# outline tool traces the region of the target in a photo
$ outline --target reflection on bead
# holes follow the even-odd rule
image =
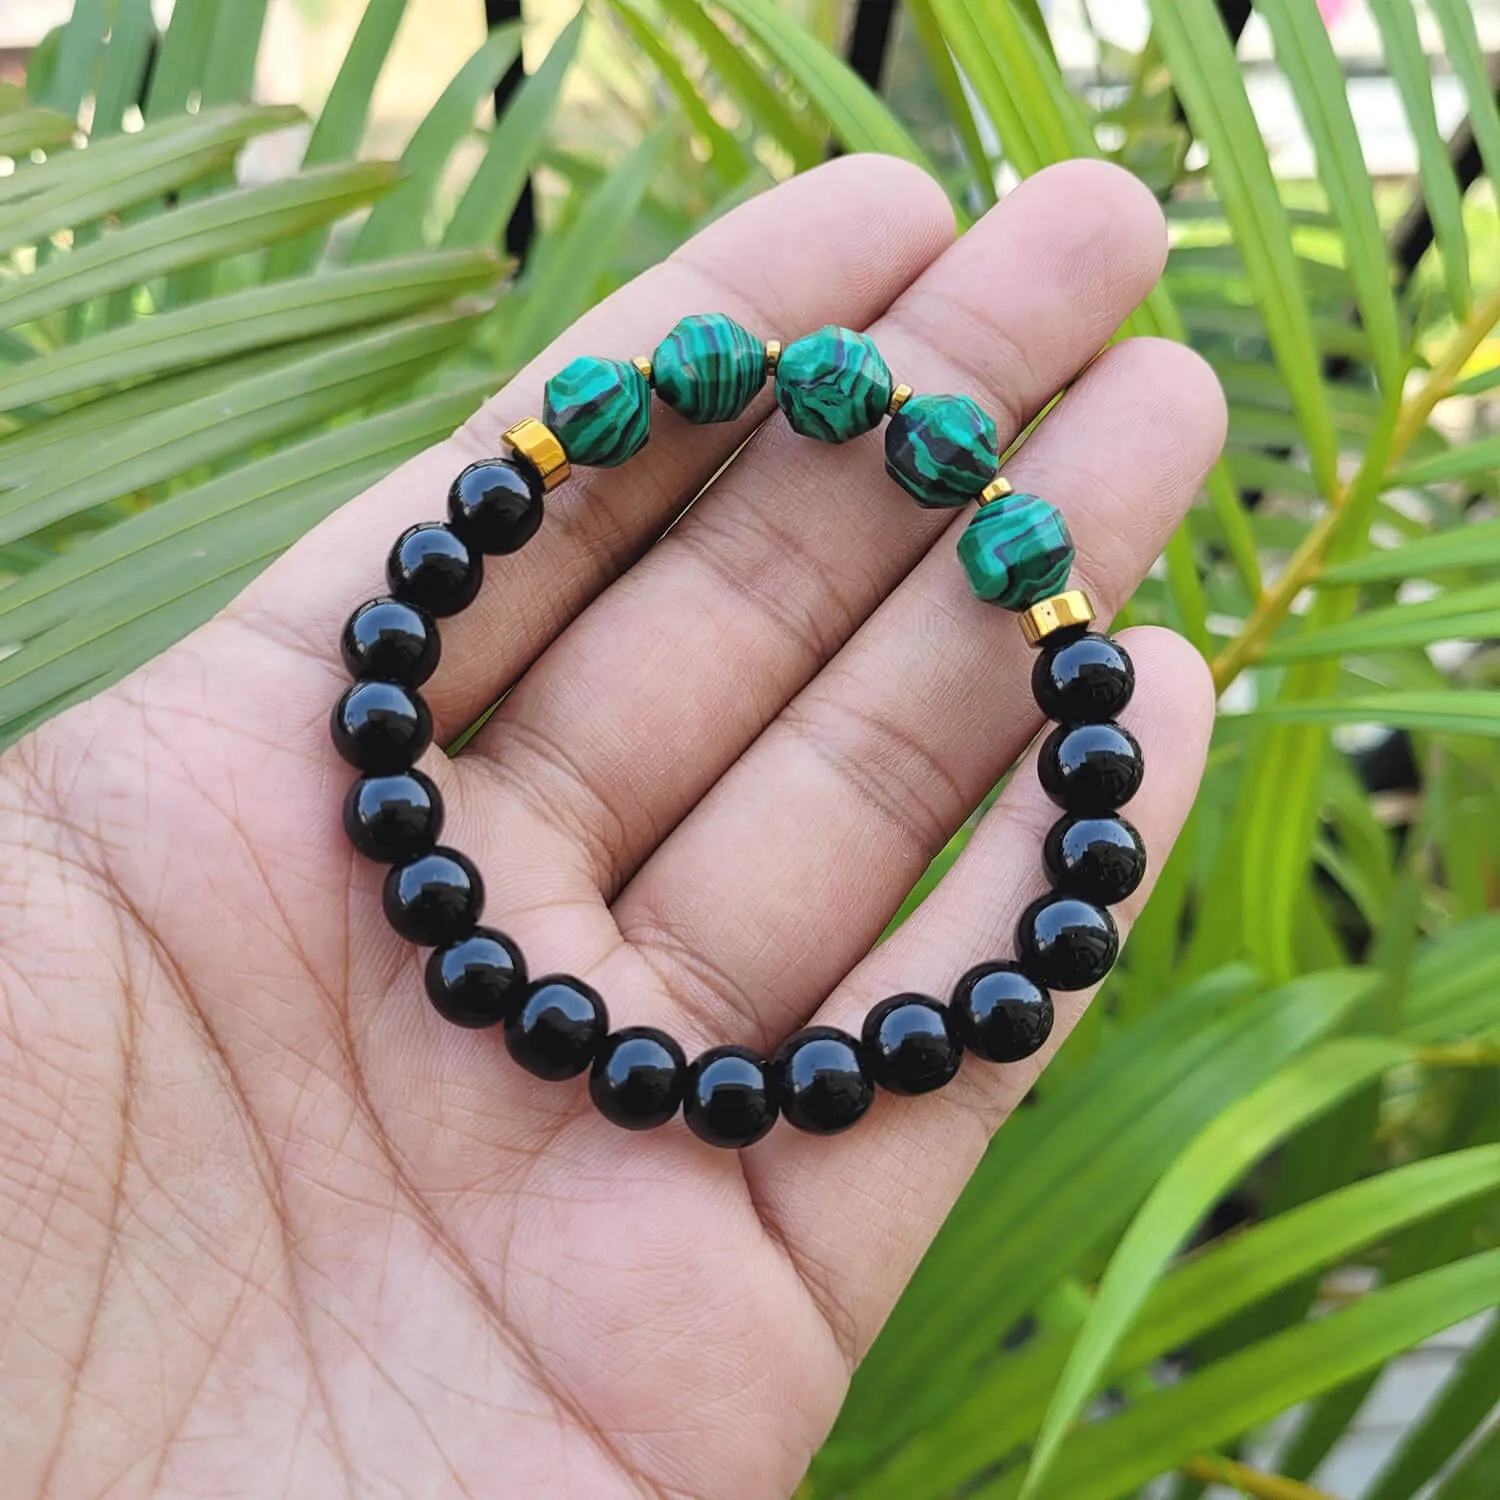
[[[1059,725],[1045,739],[1038,753],[1038,774],[1041,786],[1054,803],[1077,815],[1096,815],[1111,812],[1128,802],[1140,787],[1144,771],[1141,749],[1131,734],[1115,723]]]
[[[1032,689],[1036,702],[1046,716],[1061,723],[1100,722],[1116,718],[1129,702],[1134,688],[1134,668],[1128,654],[1117,642],[1102,634],[1088,633],[1047,643],[1039,651],[1032,668]]]
[[[545,385],[543,421],[559,439],[570,463],[610,468],[624,463],[644,446],[649,435],[650,386],[639,370],[630,362],[582,356],[571,361]]]
[[[390,925],[401,936],[414,943],[432,947],[450,943],[472,931],[482,911],[484,896],[483,880],[474,864],[459,851],[441,846],[407,863],[391,868],[383,887],[383,906]]]
[[[830,325],[787,345],[780,355],[775,372],[775,397],[793,430],[805,436],[829,443],[841,443],[874,429],[884,417],[892,392],[892,375],[871,339],[862,334]]]
[[[535,534],[542,523],[544,487],[539,475],[509,460],[493,459],[470,465],[455,478],[448,494],[449,525],[473,549],[488,555],[506,555],[521,549]]]
[[[387,597],[380,597],[363,603],[347,620],[341,636],[341,652],[346,668],[354,679],[380,679],[416,689],[436,670],[440,655],[440,640],[434,619],[422,608]]]
[[[820,1134],[832,1134],[852,1126],[864,1115],[873,1099],[874,1087],[854,1038],[835,1028],[815,1025],[790,1036],[778,1050],[772,1064],[773,1091],[782,1115],[797,1129]]]
[[[519,949],[503,932],[480,926],[467,936],[434,950],[429,957],[424,972],[425,988],[434,1007],[447,1022],[467,1028],[484,1028],[504,1021],[518,1006],[527,981],[526,965]]]
[[[996,427],[992,419],[969,397],[958,395],[922,395],[909,398],[892,418],[885,433],[886,473],[924,508],[960,507],[976,497],[994,477],[999,459]]]
[[[1054,990],[1070,991],[1088,988],[1101,981],[1109,971],[1118,953],[1118,932],[1108,911],[1076,897],[1054,893],[1039,898],[1029,906],[1018,924],[1017,944],[1022,966],[1041,983]]]
[[[482,555],[472,552],[448,525],[425,523],[411,527],[400,536],[387,559],[387,581],[394,597],[416,605],[441,618],[464,610],[476,597],[483,579]]]
[[[608,1030],[607,1012],[601,996],[582,981],[567,975],[552,975],[535,980],[523,994],[520,1005],[504,1022],[505,1047],[519,1065],[540,1078],[556,1081],[575,1077],[588,1069]]]
[[[956,549],[975,596],[1011,610],[1019,610],[1058,591],[1066,581],[1074,559],[1074,545],[1062,516],[1052,505],[1034,495],[1014,493],[981,505],[962,533]]]
[[[1077,818],[1065,816],[1051,828],[1043,845],[1043,858],[1058,889],[1102,905],[1118,904],[1137,889],[1148,867],[1144,844],[1138,832],[1125,819],[1094,817]]]
[[[680,320],[655,351],[652,363],[657,393],[664,403],[695,424],[730,421],[741,415],[765,382],[766,346],[737,323],[723,314],[691,315]]]
[[[430,713],[422,697],[395,683],[379,681],[361,681],[346,689],[333,708],[330,724],[331,739],[342,758],[362,771],[373,774],[388,774],[406,770],[419,758],[431,742],[432,724]]]
[[[1014,962],[999,961],[972,967],[957,983],[951,1007],[965,1046],[990,1062],[1007,1063],[1024,1059],[1042,1048],[1052,1030],[1054,1014],[1050,995]]]
[[[767,1060],[747,1048],[724,1045],[704,1052],[689,1067],[685,1093],[684,1114],[687,1125],[700,1139],[713,1146],[730,1149],[745,1148],[762,1138],[773,1126],[779,1112],[773,1096]]]
[[[387,863],[402,863],[430,850],[440,834],[445,813],[438,788],[423,772],[414,769],[390,775],[368,776],[356,780],[347,792],[343,812],[343,824],[350,842],[358,852],[371,859]]]
[[[589,1085],[590,1096],[600,1113],[614,1124],[630,1130],[646,1130],[663,1124],[672,1118],[682,1100],[687,1070],[686,1058],[677,1042],[663,1031],[640,1025],[608,1034],[600,1046],[592,1064]]]
[[[869,1012],[862,1028],[863,1059],[876,1082],[890,1092],[908,1095],[927,1093],[946,1085],[958,1071],[962,1058],[962,1046],[955,1023],[947,1008],[934,998],[908,992],[883,1001]]]

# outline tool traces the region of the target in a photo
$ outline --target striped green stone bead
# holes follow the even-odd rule
[[[775,396],[794,431],[828,443],[842,443],[875,428],[885,414],[892,394],[892,374],[872,341],[864,335],[831,325],[790,343],[781,354],[775,374]]]
[[[1051,504],[1034,495],[1014,493],[982,505],[963,532],[956,549],[976,597],[1018,611],[1059,592],[1065,586],[1076,552],[1063,517]]]
[[[764,383],[766,362],[765,345],[723,313],[683,317],[657,348],[652,358],[655,389],[664,403],[695,424],[722,422],[739,417]]]
[[[970,398],[960,395],[922,395],[910,397],[890,420],[885,439],[887,474],[925,508],[960,506],[975,498],[995,476],[999,460],[997,433],[993,420]]]
[[[641,372],[630,362],[578,356],[547,382],[544,393],[543,423],[557,436],[570,462],[588,466],[613,467],[624,463],[644,446],[649,434],[650,387]]]

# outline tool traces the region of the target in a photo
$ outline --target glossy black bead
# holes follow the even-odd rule
[[[467,1028],[483,1028],[502,1022],[518,1008],[528,980],[524,959],[517,945],[503,933],[487,927],[477,927],[471,934],[433,950],[424,969],[425,988],[434,1007],[449,1022]]]
[[[1148,863],[1142,838],[1132,825],[1119,817],[1064,817],[1054,824],[1044,841],[1042,857],[1058,889],[1098,904],[1113,905],[1126,898],[1141,884]]]
[[[950,1007],[966,1047],[990,1062],[1003,1063],[1018,1061],[1037,1052],[1051,1033],[1055,1014],[1049,993],[1011,961],[999,961],[975,966],[958,981]]]
[[[749,1049],[735,1046],[721,1046],[705,1052],[690,1065],[686,1081],[684,1109],[685,1122],[695,1135],[710,1145],[730,1149],[746,1148],[768,1134],[778,1115],[767,1060]]]
[[[538,476],[507,460],[494,459],[472,464],[456,477],[448,494],[449,524],[470,546],[486,554],[510,554],[520,549],[535,535],[543,519],[543,484]]]
[[[353,684],[340,696],[331,714],[330,733],[335,747],[342,758],[365,773],[383,775],[408,770],[432,742],[432,720],[426,704],[418,694],[393,682],[365,681]]]
[[[430,850],[436,843],[444,820],[444,808],[438,788],[423,772],[414,769],[395,774],[363,777],[353,782],[345,798],[342,823],[353,847],[366,857],[387,863],[402,863]]]
[[[483,910],[484,890],[482,878],[470,859],[452,848],[440,847],[388,871],[383,890],[383,906],[389,923],[397,933],[415,944],[434,947],[452,942],[472,932]]]
[[[1134,687],[1134,667],[1126,651],[1107,636],[1088,632],[1044,644],[1033,664],[1032,685],[1035,700],[1045,715],[1061,723],[1097,722],[1116,718],[1130,700]]]
[[[451,527],[436,523],[424,523],[411,527],[399,537],[387,559],[387,580],[392,595],[440,617],[454,615],[468,606],[478,593],[483,577],[483,555],[471,550]]]
[[[941,1001],[920,994],[906,993],[884,1000],[869,1012],[862,1028],[862,1041],[866,1066],[876,1082],[890,1092],[907,1095],[927,1093],[946,1085],[958,1071],[962,1058],[962,1044],[955,1021]]]
[[[656,1028],[640,1026],[609,1033],[600,1046],[591,1067],[589,1093],[596,1107],[605,1118],[624,1129],[647,1130],[670,1121],[682,1102],[688,1065],[682,1049],[674,1039]]]
[[[834,1027],[812,1026],[790,1036],[777,1051],[772,1066],[773,1091],[781,1114],[796,1128],[817,1134],[831,1134],[849,1128],[866,1113],[874,1097],[874,1086],[855,1039]]]
[[[1045,739],[1038,753],[1038,776],[1044,790],[1052,801],[1074,815],[1097,815],[1112,812],[1131,800],[1139,788],[1144,774],[1143,754],[1135,738],[1118,724],[1108,723],[1059,725]]]
[[[521,997],[521,1003],[504,1022],[504,1040],[511,1057],[522,1067],[540,1078],[556,1081],[575,1077],[589,1068],[608,1032],[608,1017],[603,999],[583,981],[564,975],[549,975],[532,982]]]
[[[429,613],[415,605],[385,596],[364,602],[346,621],[341,638],[341,652],[346,668],[354,679],[382,679],[416,689],[432,675],[439,662],[441,645],[436,623]]]
[[[1051,893],[1033,902],[1022,915],[1017,932],[1017,945],[1022,967],[1040,983],[1053,990],[1070,991],[1086,989],[1101,981],[1108,973],[1118,953],[1118,933],[1109,911],[1073,896]]]

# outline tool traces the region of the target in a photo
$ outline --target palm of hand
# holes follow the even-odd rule
[[[335,823],[347,774],[326,745],[326,711],[343,682],[334,647],[339,619],[375,586],[382,549],[403,525],[438,514],[447,479],[536,401],[554,349],[463,432],[331,519],[205,629],[112,691],[49,725],[2,762],[0,823],[13,911],[0,967],[0,1368],[19,1494],[472,1494],[774,1496],[789,1492],[832,1419],[849,1375],[993,1129],[1041,1064],[994,1071],[972,1061],[942,1096],[881,1102],[857,1131],[829,1141],[779,1131],[744,1156],[705,1148],[679,1126],[628,1136],[594,1116],[580,1087],[542,1084],[509,1065],[497,1035],[450,1029],[420,1001],[419,956],[383,926],[377,869],[351,855]],[[1017,777],[944,888],[893,941],[864,956],[914,876],[1036,729],[1014,627],[967,601],[940,515],[893,510],[877,495],[878,447],[814,451],[772,424],[652,555],[563,630],[570,615],[656,537],[747,429],[671,429],[628,471],[574,483],[529,551],[495,569],[478,605],[444,627],[445,660],[428,696],[448,737],[524,670],[524,678],[463,758],[428,757],[450,809],[445,839],[473,854],[489,884],[488,920],[516,936],[538,970],[568,968],[604,992],[616,1022],[664,1024],[692,1051],[729,1039],[767,1047],[818,1009],[847,1027],[884,992],[945,988],[968,963],[1004,951],[1014,913],[1036,887],[1035,842],[1048,816],[1028,777]],[[947,231],[931,185],[892,163],[844,161],[750,205],[566,335],[565,353],[645,348],[679,315],[719,304],[754,328],[873,323],[883,350],[920,389],[974,389],[954,351],[966,344],[994,366],[984,397],[1020,421],[1090,357],[1160,268],[1155,206],[1119,173],[1085,165],[1043,175],[929,269]],[[1148,565],[1215,453],[1223,419],[1212,384],[1184,351],[1144,341],[1111,351],[1079,384],[1012,471],[1068,509],[1095,598],[1114,605]],[[1132,813],[1159,865],[1193,794],[1208,714],[1197,658],[1169,637],[1143,631],[1132,645],[1145,685],[1131,716],[1153,771]],[[990,307],[990,278],[1029,288],[1012,306]],[[805,225],[797,244],[766,246],[785,215]]]

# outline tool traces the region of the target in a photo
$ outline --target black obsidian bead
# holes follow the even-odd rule
[[[408,528],[397,540],[387,560],[387,580],[392,595],[440,617],[454,615],[468,606],[475,598],[483,581],[483,555],[471,550],[449,525],[425,523]]]
[[[672,1118],[682,1101],[688,1064],[676,1040],[654,1027],[628,1027],[605,1037],[594,1058],[589,1079],[589,1094],[600,1113],[611,1122],[628,1130],[647,1130],[663,1124]]]
[[[1023,969],[1051,990],[1074,991],[1091,987],[1106,977],[1118,953],[1118,933],[1109,911],[1073,896],[1051,893],[1033,902],[1022,915],[1017,932],[1017,945]]]
[[[363,777],[351,784],[344,803],[342,824],[354,849],[369,858],[391,864],[405,862],[433,848],[441,831],[445,811],[440,794],[433,782],[421,771],[411,770],[395,774]]]
[[[1039,650],[1032,671],[1033,695],[1044,714],[1061,723],[1097,722],[1116,718],[1130,700],[1134,686],[1134,667],[1126,651],[1110,638],[1093,632],[1049,642]]]
[[[862,1041],[866,1066],[876,1082],[890,1092],[907,1095],[925,1094],[946,1085],[958,1071],[962,1058],[962,1045],[955,1021],[941,1002],[921,994],[907,993],[884,1000],[869,1012],[862,1028]]]
[[[796,1129],[819,1134],[831,1134],[849,1128],[866,1113],[874,1097],[874,1086],[855,1039],[837,1028],[816,1025],[791,1035],[778,1050],[772,1064],[773,1091],[781,1113]]]
[[[1118,724],[1108,723],[1059,725],[1045,739],[1038,754],[1038,776],[1044,790],[1052,801],[1074,815],[1097,815],[1112,812],[1131,800],[1139,788],[1144,774],[1143,754],[1135,738]]]
[[[966,1048],[991,1062],[1008,1063],[1033,1055],[1046,1041],[1053,1027],[1054,1011],[1050,995],[1013,962],[999,961],[975,966],[959,980],[950,1006]]]
[[[485,554],[510,554],[520,549],[535,535],[543,519],[543,484],[538,476],[505,459],[493,459],[470,465],[455,478],[448,495],[449,524],[470,546]]]
[[[504,1021],[519,1005],[528,979],[524,959],[517,945],[501,931],[480,926],[467,936],[435,949],[429,956],[424,973],[425,987],[433,1006],[448,1022],[467,1028],[484,1028]]]
[[[1064,817],[1054,824],[1044,841],[1042,857],[1058,889],[1098,904],[1113,905],[1124,899],[1138,887],[1148,866],[1142,838],[1132,825],[1119,817]]]
[[[684,1114],[688,1127],[703,1141],[717,1147],[732,1149],[746,1148],[768,1134],[778,1115],[770,1078],[770,1065],[758,1054],[744,1047],[722,1046],[704,1052],[689,1066],[685,1091]]]
[[[331,714],[330,729],[334,746],[343,759],[366,773],[382,775],[408,770],[432,742],[432,720],[427,706],[419,695],[393,682],[365,681],[353,684],[340,696]]]
[[[554,1081],[575,1077],[589,1068],[609,1029],[604,999],[582,981],[566,975],[550,975],[532,982],[523,994],[520,1005],[504,1020],[504,1040],[511,1057],[523,1068],[541,1078]]]
[[[471,861],[459,851],[440,846],[410,862],[393,867],[388,873],[383,887],[383,906],[389,923],[399,935],[418,945],[435,947],[455,941],[473,930],[481,914],[485,892],[481,875]]]
[[[427,680],[438,666],[441,644],[436,624],[431,615],[414,605],[385,596],[364,602],[347,620],[341,636],[341,652],[346,668],[354,679],[382,679],[414,689]]]

